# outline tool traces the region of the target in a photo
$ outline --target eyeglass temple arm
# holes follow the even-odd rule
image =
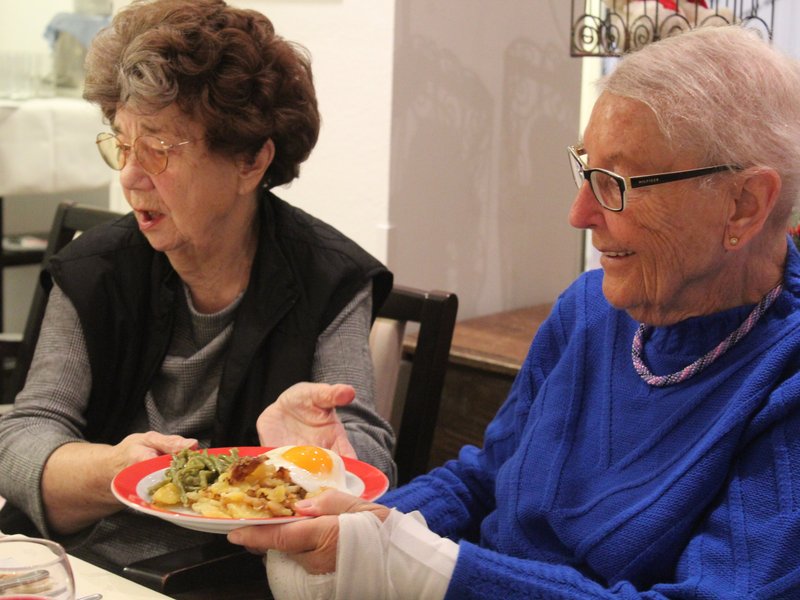
[[[654,175],[649,175],[625,178],[630,188],[636,188],[663,183],[693,178],[728,170],[736,170],[736,167],[729,165],[719,165],[716,166],[677,172]]]

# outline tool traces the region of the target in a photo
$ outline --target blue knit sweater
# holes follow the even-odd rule
[[[800,256],[790,244],[783,293],[747,336],[698,376],[664,389],[647,386],[632,368],[631,345],[637,323],[608,304],[601,293],[602,272],[589,272],[578,279],[558,300],[549,319],[541,327],[507,400],[487,429],[483,450],[467,445],[456,459],[382,498],[382,502],[406,512],[419,508],[433,531],[460,541],[459,556],[448,591],[447,599],[492,598],[800,598],[800,264]],[[747,317],[751,305],[657,329],[645,345],[645,362],[656,375],[677,371],[715,346]]]

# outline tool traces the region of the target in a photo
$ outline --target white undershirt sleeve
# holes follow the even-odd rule
[[[455,542],[437,535],[428,529],[420,512],[405,514],[392,510],[384,523],[369,512],[346,513],[339,516],[339,536],[336,573],[324,575],[308,575],[298,564],[273,550],[268,553],[267,568],[271,589],[276,600],[351,600],[361,598],[380,600],[441,600],[445,595],[458,555],[458,546]]]

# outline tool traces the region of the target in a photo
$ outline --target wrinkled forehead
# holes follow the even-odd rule
[[[203,136],[204,126],[185,113],[176,104],[172,104],[167,107],[156,111],[143,112],[127,105],[120,105],[117,109],[111,128],[116,132],[128,135],[153,135],[159,137],[174,137],[198,139]]]
[[[604,92],[600,96],[594,106],[582,141],[590,166],[611,169],[620,169],[626,172],[652,172],[656,167],[661,168],[668,166],[677,158],[672,145],[661,129],[655,115],[649,106],[640,101]]]

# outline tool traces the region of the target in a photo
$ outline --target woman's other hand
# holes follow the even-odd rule
[[[320,574],[333,572],[336,567],[336,557],[339,529],[338,514],[371,511],[382,521],[389,515],[390,509],[385,506],[370,502],[343,492],[329,490],[313,498],[300,501],[295,504],[295,511],[300,515],[318,517],[313,519],[303,520],[283,525],[269,525],[248,527],[237,529],[228,534],[228,540],[232,543],[244,546],[251,552],[262,554],[271,549],[286,553],[309,573]]]
[[[131,434],[112,447],[114,458],[111,468],[113,472],[112,477],[121,470],[130,465],[162,455],[176,453],[185,449],[196,449],[198,445],[197,440],[176,435],[166,435],[152,431],[151,432]]]
[[[127,466],[161,455],[180,451],[185,448],[197,448],[197,440],[174,435],[166,435],[152,432],[131,434],[115,445],[75,442],[65,444],[56,449],[45,463],[42,479],[42,493],[49,526],[55,531],[62,534],[74,533],[123,508],[111,492],[110,485],[115,475]]]
[[[330,449],[342,456],[355,458],[356,454],[348,439],[343,425],[336,414],[336,407],[348,404],[355,398],[355,391],[352,386],[341,384],[334,385],[304,382],[293,385],[281,394],[276,401],[265,409],[259,417],[256,424],[260,442],[263,446],[274,447],[289,445],[314,445]]]

